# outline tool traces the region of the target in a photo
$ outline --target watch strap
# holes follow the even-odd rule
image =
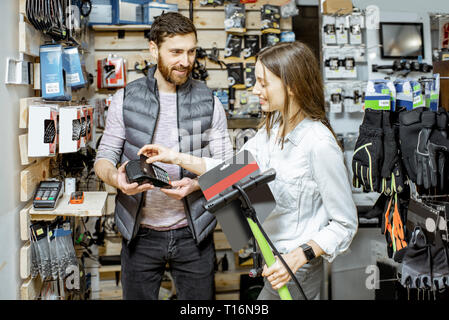
[[[300,247],[302,248],[307,260],[308,263],[316,257],[314,252],[312,248],[312,247],[307,244],[302,244]]]

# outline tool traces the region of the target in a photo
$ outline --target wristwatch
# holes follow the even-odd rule
[[[307,260],[308,263],[316,257],[314,252],[312,248],[312,247],[305,243],[305,244],[300,245],[301,249],[302,248]]]

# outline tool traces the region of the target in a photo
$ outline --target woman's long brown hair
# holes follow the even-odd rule
[[[330,130],[339,144],[335,134],[326,116],[323,82],[318,62],[316,58],[308,46],[301,42],[297,41],[293,42],[284,42],[262,49],[257,56],[257,60],[261,62],[265,68],[281,79],[284,86],[284,96],[286,97],[283,112],[274,114],[270,112],[264,114],[265,120],[261,122],[259,128],[265,126],[269,137],[274,124],[279,123],[279,127],[283,129],[278,136],[283,145],[286,132],[286,121],[290,121],[291,124],[297,124],[300,116],[300,112],[290,119],[287,117],[290,113],[290,101],[287,89],[288,87],[292,91],[294,98],[298,104],[303,115],[313,120],[319,120]],[[271,97],[267,97],[269,104]]]

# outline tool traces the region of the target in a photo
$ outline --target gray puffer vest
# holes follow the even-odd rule
[[[156,70],[156,65],[148,70],[148,76],[136,80],[128,84],[125,89],[123,105],[123,115],[126,133],[126,137],[121,158],[121,163],[131,160],[138,159],[137,152],[143,146],[152,142],[160,107],[158,89],[154,74]],[[182,85],[177,87],[177,111],[180,152],[192,154],[196,156],[210,156],[207,139],[203,139],[207,134],[207,130],[211,128],[214,106],[214,99],[212,91],[203,83],[190,78]],[[128,245],[137,233],[140,220],[139,214],[144,203],[145,198],[143,192],[130,197],[119,190],[116,197],[115,218],[118,229]],[[185,211],[190,229],[197,244],[203,240],[212,232],[216,225],[216,218],[202,207],[206,201],[201,191],[197,190],[183,199]],[[180,168],[181,177],[196,178],[195,174]]]

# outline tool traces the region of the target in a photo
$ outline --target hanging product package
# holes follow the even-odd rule
[[[86,83],[81,65],[81,61],[79,53],[77,47],[70,47],[64,48],[63,57],[63,62],[64,70],[66,70],[66,76],[67,86],[72,87],[72,89],[79,89],[85,87]]]
[[[350,16],[349,17],[349,43],[353,45],[361,45],[362,43],[362,30],[361,30],[363,26],[363,16],[359,14],[359,15],[354,14]]]
[[[253,63],[246,63],[245,70],[245,82],[246,88],[252,88],[255,84],[256,80],[255,75],[255,64]]]
[[[39,273],[42,279],[46,279],[51,277],[51,266],[50,251],[48,243],[47,234],[47,227],[40,224],[35,224],[31,226],[32,240],[34,241],[34,245],[37,253],[36,257],[40,258],[37,260]]]
[[[77,152],[81,147],[81,124],[82,112],[81,107],[71,106],[73,107],[61,107],[59,110],[60,131],[59,136],[59,153],[66,153]]]
[[[116,56],[111,54],[106,58],[102,60],[97,60],[97,88],[121,88],[126,86],[126,64],[125,60],[121,57]]]
[[[59,138],[58,135],[58,126],[59,111],[57,105],[41,104],[43,105],[30,105],[28,112],[28,157],[39,157],[52,156],[56,155],[56,151]]]
[[[254,58],[259,51],[260,49],[260,43],[259,45],[260,40],[260,36],[258,35],[244,35],[244,46],[243,55],[245,59]]]
[[[291,0],[286,4],[281,6],[281,17],[285,19],[288,18],[295,16],[299,14],[299,10],[296,4],[296,2],[295,0]]]
[[[261,27],[262,33],[280,33],[280,27],[281,11],[280,6],[270,5],[263,5],[261,8],[261,22],[262,26]]]
[[[284,31],[286,32],[281,32],[280,37],[280,41],[283,42],[294,42],[295,40],[295,33],[291,31]]]
[[[421,107],[425,107],[425,100],[423,96],[423,92],[421,84],[417,81],[411,80],[410,83],[412,91],[413,97],[413,109]]]
[[[244,4],[234,3],[229,4],[225,5],[225,16],[224,25],[225,31],[230,32],[246,32],[246,16],[245,18],[246,13]]]
[[[239,59],[242,49],[242,36],[232,34],[228,34],[225,47],[224,58],[232,58]]]
[[[58,269],[59,278],[64,280],[67,275],[66,272],[69,266],[77,266],[78,263],[75,251],[73,246],[71,234],[71,230],[66,227],[55,229],[54,233],[56,244],[56,253],[58,261],[59,271]]]
[[[387,85],[384,81],[378,82],[374,80],[370,80],[372,81],[368,81],[365,96],[365,109],[383,110],[387,110],[387,111],[391,110],[391,92]]]
[[[47,231],[47,239],[49,247],[50,258],[51,276],[52,279],[55,280],[58,278],[58,272],[59,268],[58,264],[57,253],[56,243],[54,234],[54,230],[55,226],[49,225]]]
[[[71,89],[67,84],[64,67],[63,58],[63,50],[61,45],[44,45],[40,47],[40,63],[41,87],[42,97],[47,100],[70,101],[72,97],[71,94]]]
[[[409,111],[413,109],[413,95],[410,82],[407,80],[395,80],[394,85],[395,83],[396,95],[396,106],[398,111],[400,111],[404,109]]]
[[[280,35],[275,33],[265,33],[261,35],[261,42],[262,48],[268,47],[272,46],[276,44],[280,41]]]
[[[244,76],[243,67],[243,63],[230,63],[232,64],[228,64],[227,70],[228,74],[228,85],[236,89],[244,89],[245,87]]]

